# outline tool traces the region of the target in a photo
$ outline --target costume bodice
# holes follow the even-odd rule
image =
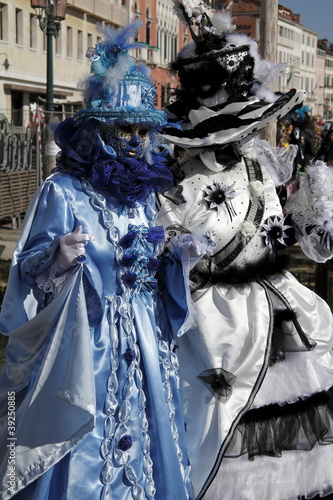
[[[159,216],[159,222],[165,225],[167,233],[173,235],[186,232],[192,233],[202,242],[207,244],[209,260],[223,269],[233,263],[242,266],[246,263],[255,263],[265,257],[269,252],[261,233],[263,229],[262,224],[269,218],[282,217],[282,208],[272,180],[265,168],[257,159],[253,148],[248,148],[246,155],[242,156],[241,161],[231,167],[221,167],[219,171],[213,171],[202,162],[199,156],[194,158],[188,157],[183,161],[181,168],[185,175],[184,180],[180,183],[182,203],[178,204],[176,200],[167,194],[163,201]]]

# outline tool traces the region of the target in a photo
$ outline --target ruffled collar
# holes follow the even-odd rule
[[[160,158],[154,157],[154,165],[149,165],[144,159],[134,160],[130,163],[124,163],[117,161],[110,162],[106,161],[98,161],[92,164],[90,181],[93,186],[105,188],[120,202],[130,207],[134,207],[137,202],[142,203],[152,191],[161,193],[171,188],[173,184],[173,178],[169,168],[160,162]]]
[[[55,141],[62,150],[57,159],[57,171],[66,172],[75,177],[86,178],[96,187],[106,189],[121,203],[132,208],[146,199],[151,192],[157,192],[162,193],[170,189],[173,185],[173,177],[171,171],[165,164],[165,156],[161,153],[151,153],[153,162],[150,166],[145,159],[134,160],[129,163],[123,163],[117,160],[114,150],[109,146],[105,144],[100,135],[100,124],[98,120],[90,119],[80,127],[75,126],[73,119],[68,119],[58,125],[55,131]]]

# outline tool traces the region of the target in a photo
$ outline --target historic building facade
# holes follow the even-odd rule
[[[80,79],[89,72],[89,62],[85,55],[88,48],[94,46],[98,41],[98,33],[95,24],[121,26],[137,18],[141,18],[142,24],[137,40],[141,46],[132,53],[139,60],[145,61],[152,69],[152,78],[156,85],[158,107],[164,106],[168,101],[171,88],[178,84],[168,71],[168,64],[187,41],[188,35],[172,12],[172,1],[165,0],[67,0],[66,18],[60,24],[59,35],[53,39],[53,64],[54,76],[53,80],[55,111],[52,117],[60,120],[81,106]],[[46,93],[46,68],[47,54],[46,35],[41,31],[35,11],[30,6],[30,0],[6,0],[0,3],[0,116],[16,126],[27,125],[31,117],[30,104],[38,101],[41,105],[45,105]]]
[[[138,36],[140,47],[133,52],[137,59],[144,61],[150,66],[157,91],[157,106],[161,108],[169,102],[171,90],[177,86],[177,81],[168,71],[168,64],[189,40],[189,34],[173,13],[172,0],[67,0],[66,18],[60,24],[59,36],[53,39],[53,53],[55,118],[60,120],[81,105],[79,81],[89,70],[89,62],[85,56],[88,47],[94,46],[98,40],[97,23],[121,26],[136,18],[141,18],[142,26]],[[31,119],[30,104],[36,101],[45,106],[46,90],[46,35],[41,31],[35,11],[31,8],[29,0],[2,0],[0,4],[0,118],[8,120],[13,125],[27,125]],[[308,92],[308,104],[313,113],[322,115],[327,119],[332,118],[333,102],[333,57],[332,46],[326,41],[320,41],[317,47],[317,34],[301,25],[299,16],[286,7],[279,5],[277,60],[285,65],[285,73],[277,84],[278,90],[285,91],[290,87],[303,88]],[[238,31],[244,33],[259,41],[261,0],[210,0],[205,2],[209,9],[231,8]]]
[[[160,109],[169,102],[170,96],[170,91],[177,86],[177,80],[168,72],[168,66],[170,62],[187,42],[189,37],[187,29],[179,22],[173,12],[173,3],[169,0],[136,0],[132,7],[135,17],[140,18],[143,23],[143,29],[140,31],[138,39],[143,47],[136,50],[136,59],[145,61],[151,68],[153,81],[155,82],[157,90],[157,105]]]
[[[300,14],[295,13],[286,6],[279,4],[278,9],[278,32],[277,61],[285,65],[285,71],[277,83],[277,89],[284,93],[291,87],[307,90],[307,100],[305,104],[311,109],[312,114],[321,116],[326,119],[332,119],[333,111],[333,83],[332,76],[333,64],[331,60],[333,54],[332,47],[327,40],[318,40],[318,34],[302,25]],[[253,38],[260,44],[260,28],[261,0],[214,0],[212,8],[219,9],[226,8],[232,11],[238,32],[244,33]],[[322,82],[323,78],[325,82],[324,87]],[[289,0],[285,0],[286,5]]]
[[[324,78],[323,87],[324,91],[323,96],[323,107],[324,111],[323,114],[324,118],[328,120],[333,121],[333,44],[328,42],[325,38],[324,40],[318,40],[318,50],[324,59],[325,70],[324,71]]]
[[[29,104],[38,101],[43,105],[46,95],[46,35],[41,31],[35,11],[30,6],[29,0],[16,0],[14,1],[0,2],[0,55],[1,61],[4,57],[10,66],[5,68],[2,60],[0,66],[0,114],[4,115],[13,125],[28,125],[30,117]],[[69,0],[66,13],[66,18],[60,24],[59,36],[53,39],[54,101],[57,112],[70,112],[81,99],[78,84],[80,78],[89,71],[89,63],[85,55],[88,47],[96,44],[98,40],[98,34],[95,27],[96,23],[103,23],[112,19],[112,23],[119,26],[127,22],[129,16],[127,6],[118,3],[111,3],[104,0],[99,1],[87,0]]]

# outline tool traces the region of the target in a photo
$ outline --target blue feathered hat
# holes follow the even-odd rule
[[[130,42],[141,26],[141,21],[135,21],[124,28],[114,29],[107,27],[99,30],[104,39],[97,44],[95,48],[89,48],[86,55],[91,61],[91,75],[83,82],[83,101],[86,108],[77,112],[74,119],[75,125],[80,125],[89,118],[94,118],[102,122],[112,123],[125,121],[129,123],[139,123],[158,130],[166,124],[165,113],[154,108],[156,90],[149,76],[148,66],[136,64],[135,60],[129,53],[129,49],[140,46],[136,43]]]

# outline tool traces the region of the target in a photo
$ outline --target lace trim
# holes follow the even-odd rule
[[[250,461],[246,455],[236,458],[225,459],[205,497],[205,500],[228,500],[232,499],[243,500],[283,500],[317,499],[325,497],[333,492],[333,468],[327,465],[332,463],[332,446],[321,446],[317,444],[311,451],[288,451],[280,458],[264,456],[256,457],[254,461]],[[326,500],[333,497],[328,496]]]
[[[61,291],[68,277],[72,274],[74,267],[72,267],[58,277],[57,273],[58,267],[54,262],[50,267],[42,272],[36,279],[36,283],[38,287],[46,293],[51,294],[52,298],[55,298]]]
[[[327,166],[324,162],[318,161],[306,167],[306,171],[301,183],[300,188],[287,202],[285,206],[286,212],[290,214],[294,225],[297,228],[296,237],[300,244],[303,252],[311,259],[317,262],[325,262],[332,257],[333,250],[332,195],[333,172],[332,168]]]
[[[257,455],[264,455],[280,457],[285,450],[311,450],[317,442],[323,445],[333,443],[333,416],[329,407],[330,400],[327,392],[322,392],[314,395],[305,400],[300,400],[295,403],[282,405],[274,404],[248,411],[241,419],[236,429],[232,439],[225,453],[225,457],[237,457],[247,453],[251,461]]]
[[[269,368],[261,386],[254,400],[252,407],[257,408],[274,403],[282,405],[286,403],[294,403],[302,394],[302,398],[308,397],[315,393],[328,390],[332,385],[332,369],[323,366],[315,352],[311,351],[302,351],[298,352],[286,352],[284,361],[280,363],[275,364]]]

